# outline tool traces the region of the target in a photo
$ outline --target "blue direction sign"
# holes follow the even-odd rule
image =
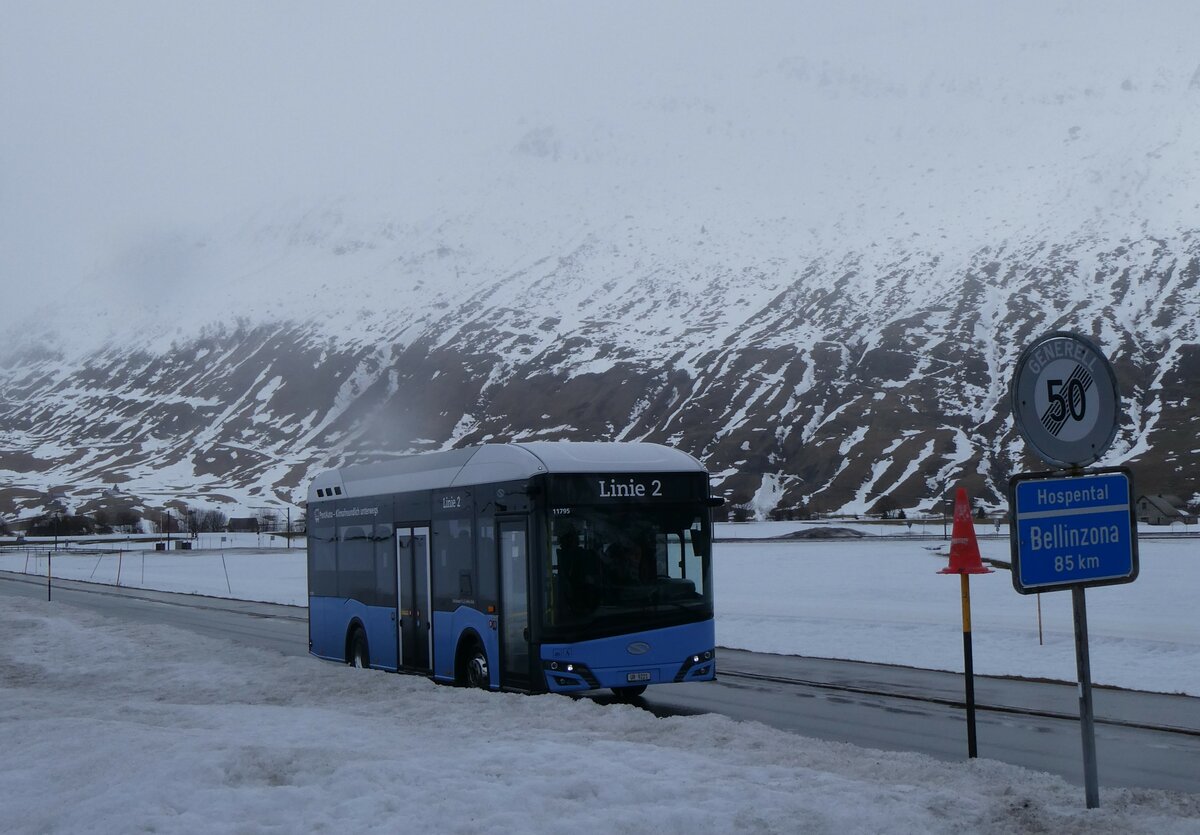
[[[1051,473],[1017,475],[1010,483],[1010,506],[1013,512],[1011,534],[1013,586],[1022,594],[1069,588],[1132,582],[1138,574],[1136,524],[1132,499],[1132,473],[1127,468],[1110,468],[1069,476]]]

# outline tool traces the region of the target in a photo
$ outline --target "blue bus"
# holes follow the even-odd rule
[[[666,446],[646,443],[537,442],[496,444],[398,458],[383,463],[326,471],[314,479],[308,492],[307,523],[310,652],[319,658],[379,669],[424,674],[438,681],[497,690],[574,693],[610,688],[621,700],[637,697],[651,684],[715,679],[715,651],[711,551],[711,508],[724,502],[710,496],[709,474],[695,458]]]

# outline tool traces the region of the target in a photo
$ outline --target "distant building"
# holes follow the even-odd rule
[[[1196,524],[1197,516],[1188,513],[1184,504],[1178,496],[1156,494],[1140,496],[1136,503],[1136,514],[1138,521],[1153,525],[1168,525],[1179,522],[1186,524]]]
[[[258,533],[260,529],[260,523],[258,518],[254,517],[233,517],[228,520],[227,531],[233,533]]]

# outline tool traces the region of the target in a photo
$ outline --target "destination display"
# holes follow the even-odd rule
[[[1055,474],[1033,474],[1017,476],[1010,485],[1010,505],[1014,511],[1011,532],[1013,585],[1019,593],[1028,593],[1082,586],[1124,583],[1135,579],[1138,572],[1136,527],[1132,497],[1132,474],[1125,468],[1115,468],[1071,476]]]
[[[551,505],[600,504],[629,502],[644,503],[704,501],[708,495],[708,478],[704,473],[624,474],[608,474],[598,475],[554,475],[549,477],[549,501]]]

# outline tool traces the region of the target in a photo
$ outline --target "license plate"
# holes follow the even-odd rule
[[[633,672],[627,674],[627,682],[639,682],[650,681],[651,677],[651,672]]]

